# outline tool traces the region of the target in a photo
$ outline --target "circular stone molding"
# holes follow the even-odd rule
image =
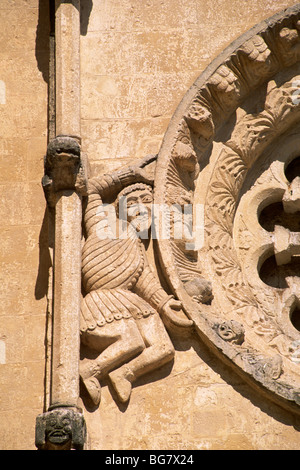
[[[263,395],[295,413],[300,415],[300,334],[299,329],[300,293],[300,172],[295,163],[293,177],[288,179],[285,170],[300,154],[300,3],[254,27],[231,44],[200,76],[186,94],[177,109],[168,127],[158,156],[154,189],[155,205],[173,207],[180,211],[192,207],[190,231],[177,238],[173,219],[169,237],[157,237],[159,258],[171,290],[181,301],[188,316],[194,321],[196,333],[224,362],[232,367]],[[158,220],[156,230],[160,234]]]

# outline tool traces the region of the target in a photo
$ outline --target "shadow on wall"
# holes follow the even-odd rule
[[[55,0],[39,0],[38,21],[36,32],[36,37],[35,52],[38,68],[48,86],[48,96],[52,85],[50,82],[50,37],[55,35]],[[35,297],[38,301],[47,295],[48,291],[49,270],[51,266],[51,258],[49,250],[53,243],[49,240],[49,228],[53,222],[52,217],[49,218],[48,208],[46,207],[44,218],[39,237],[39,265],[35,289]],[[87,34],[90,15],[93,7],[93,0],[81,0],[80,5],[80,13],[81,23],[80,30],[82,36]],[[49,126],[49,111],[53,113],[53,109],[49,108],[50,104],[48,99],[48,128]],[[62,0],[62,3],[69,3],[71,0]]]
[[[49,81],[50,71],[49,67],[50,55],[50,36],[54,26],[51,21],[51,4],[56,3],[51,1],[39,0],[38,15],[38,20],[36,32],[35,53],[38,70],[41,72],[43,79],[48,86],[48,96],[49,94]],[[47,296],[48,288],[49,270],[51,266],[51,260],[49,248],[48,223],[48,211],[46,207],[39,237],[39,264],[35,287],[35,299],[39,300]],[[43,175],[41,173],[41,180]]]
[[[49,85],[49,64],[50,54],[49,37],[55,34],[55,0],[39,0],[38,15],[38,23],[36,33],[36,42],[35,51],[38,68],[42,74],[44,81]],[[90,15],[93,7],[93,0],[81,0],[80,5],[80,32],[84,37],[87,33]],[[69,3],[69,0],[62,0],[62,3]]]
[[[37,63],[38,69],[42,74],[44,80],[48,85],[49,81],[49,60],[50,56],[49,37],[51,32],[52,26],[50,20],[51,17],[50,12],[50,7],[51,1],[39,0],[38,18],[38,22],[36,32],[36,37],[35,52]]]
[[[39,264],[37,277],[35,287],[35,297],[37,301],[47,296],[48,292],[49,275],[49,271],[52,265],[52,261],[50,253],[50,248],[53,244],[50,239],[54,237],[52,233],[52,237],[49,228],[53,226],[53,222],[47,208],[46,208],[42,225],[39,236]]]
[[[93,7],[93,0],[81,0],[80,5],[81,9],[80,16],[80,20],[81,24],[80,25],[80,29],[81,35],[85,36],[87,33],[90,15]]]

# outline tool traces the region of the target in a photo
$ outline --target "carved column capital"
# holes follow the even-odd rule
[[[48,411],[37,416],[36,421],[36,447],[40,450],[69,450],[73,449],[78,450],[82,450],[84,446],[86,435],[86,425],[83,415],[79,409],[67,407],[50,407]]]
[[[48,145],[44,163],[45,174],[42,180],[42,183],[47,201],[50,206],[54,205],[56,198],[55,196],[57,192],[68,190],[73,190],[82,195],[86,194],[86,180],[85,167],[81,153],[81,148],[77,138],[70,136],[65,136],[61,135],[53,139]]]

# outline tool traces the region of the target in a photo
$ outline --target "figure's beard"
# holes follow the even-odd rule
[[[149,214],[144,214],[146,215],[139,216],[131,220],[130,223],[136,232],[138,237],[142,239],[146,240],[149,238],[150,234],[151,220]]]

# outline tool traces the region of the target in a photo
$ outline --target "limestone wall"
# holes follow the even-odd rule
[[[204,1],[171,0],[123,1],[120,13],[120,4],[112,0],[98,1],[86,0],[82,5],[81,65],[82,83],[82,138],[92,166],[100,171],[104,168],[111,168],[135,158],[140,158],[149,153],[157,153],[170,119],[183,96],[194,81],[218,54],[236,38],[264,19],[296,3],[286,0],[266,1],[216,0]]]
[[[44,410],[45,348],[48,278],[51,261],[47,243],[48,232],[45,200],[40,182],[43,174],[43,158],[47,144],[48,105],[49,13],[45,0],[2,0],[0,6],[1,39],[0,96],[1,129],[0,136],[1,233],[0,262],[1,297],[0,308],[0,449],[34,449],[35,417]],[[82,0],[81,49],[81,130],[83,149],[87,152],[92,171],[99,174],[158,151],[170,119],[185,92],[204,69],[231,41],[260,21],[295,3],[287,0],[195,0],[123,0]],[[88,449],[297,449],[299,445],[299,422],[288,413],[262,399],[256,394],[194,338],[183,340],[173,337],[176,353],[174,366],[166,366],[142,380],[134,387],[128,408],[116,405],[108,385],[103,388],[100,408],[95,411],[85,409],[85,415],[89,432]]]
[[[1,299],[0,308],[0,449],[23,449],[34,448],[35,417],[43,408],[45,352],[44,346],[47,299],[47,278],[49,261],[47,255],[45,240],[47,233],[45,215],[45,202],[40,182],[43,171],[43,157],[47,143],[47,93],[48,27],[47,8],[43,7],[39,10],[39,0],[19,0],[15,1],[3,0],[0,5],[1,41],[0,64],[0,112],[1,116],[0,135],[0,229],[1,233],[0,260]]]

